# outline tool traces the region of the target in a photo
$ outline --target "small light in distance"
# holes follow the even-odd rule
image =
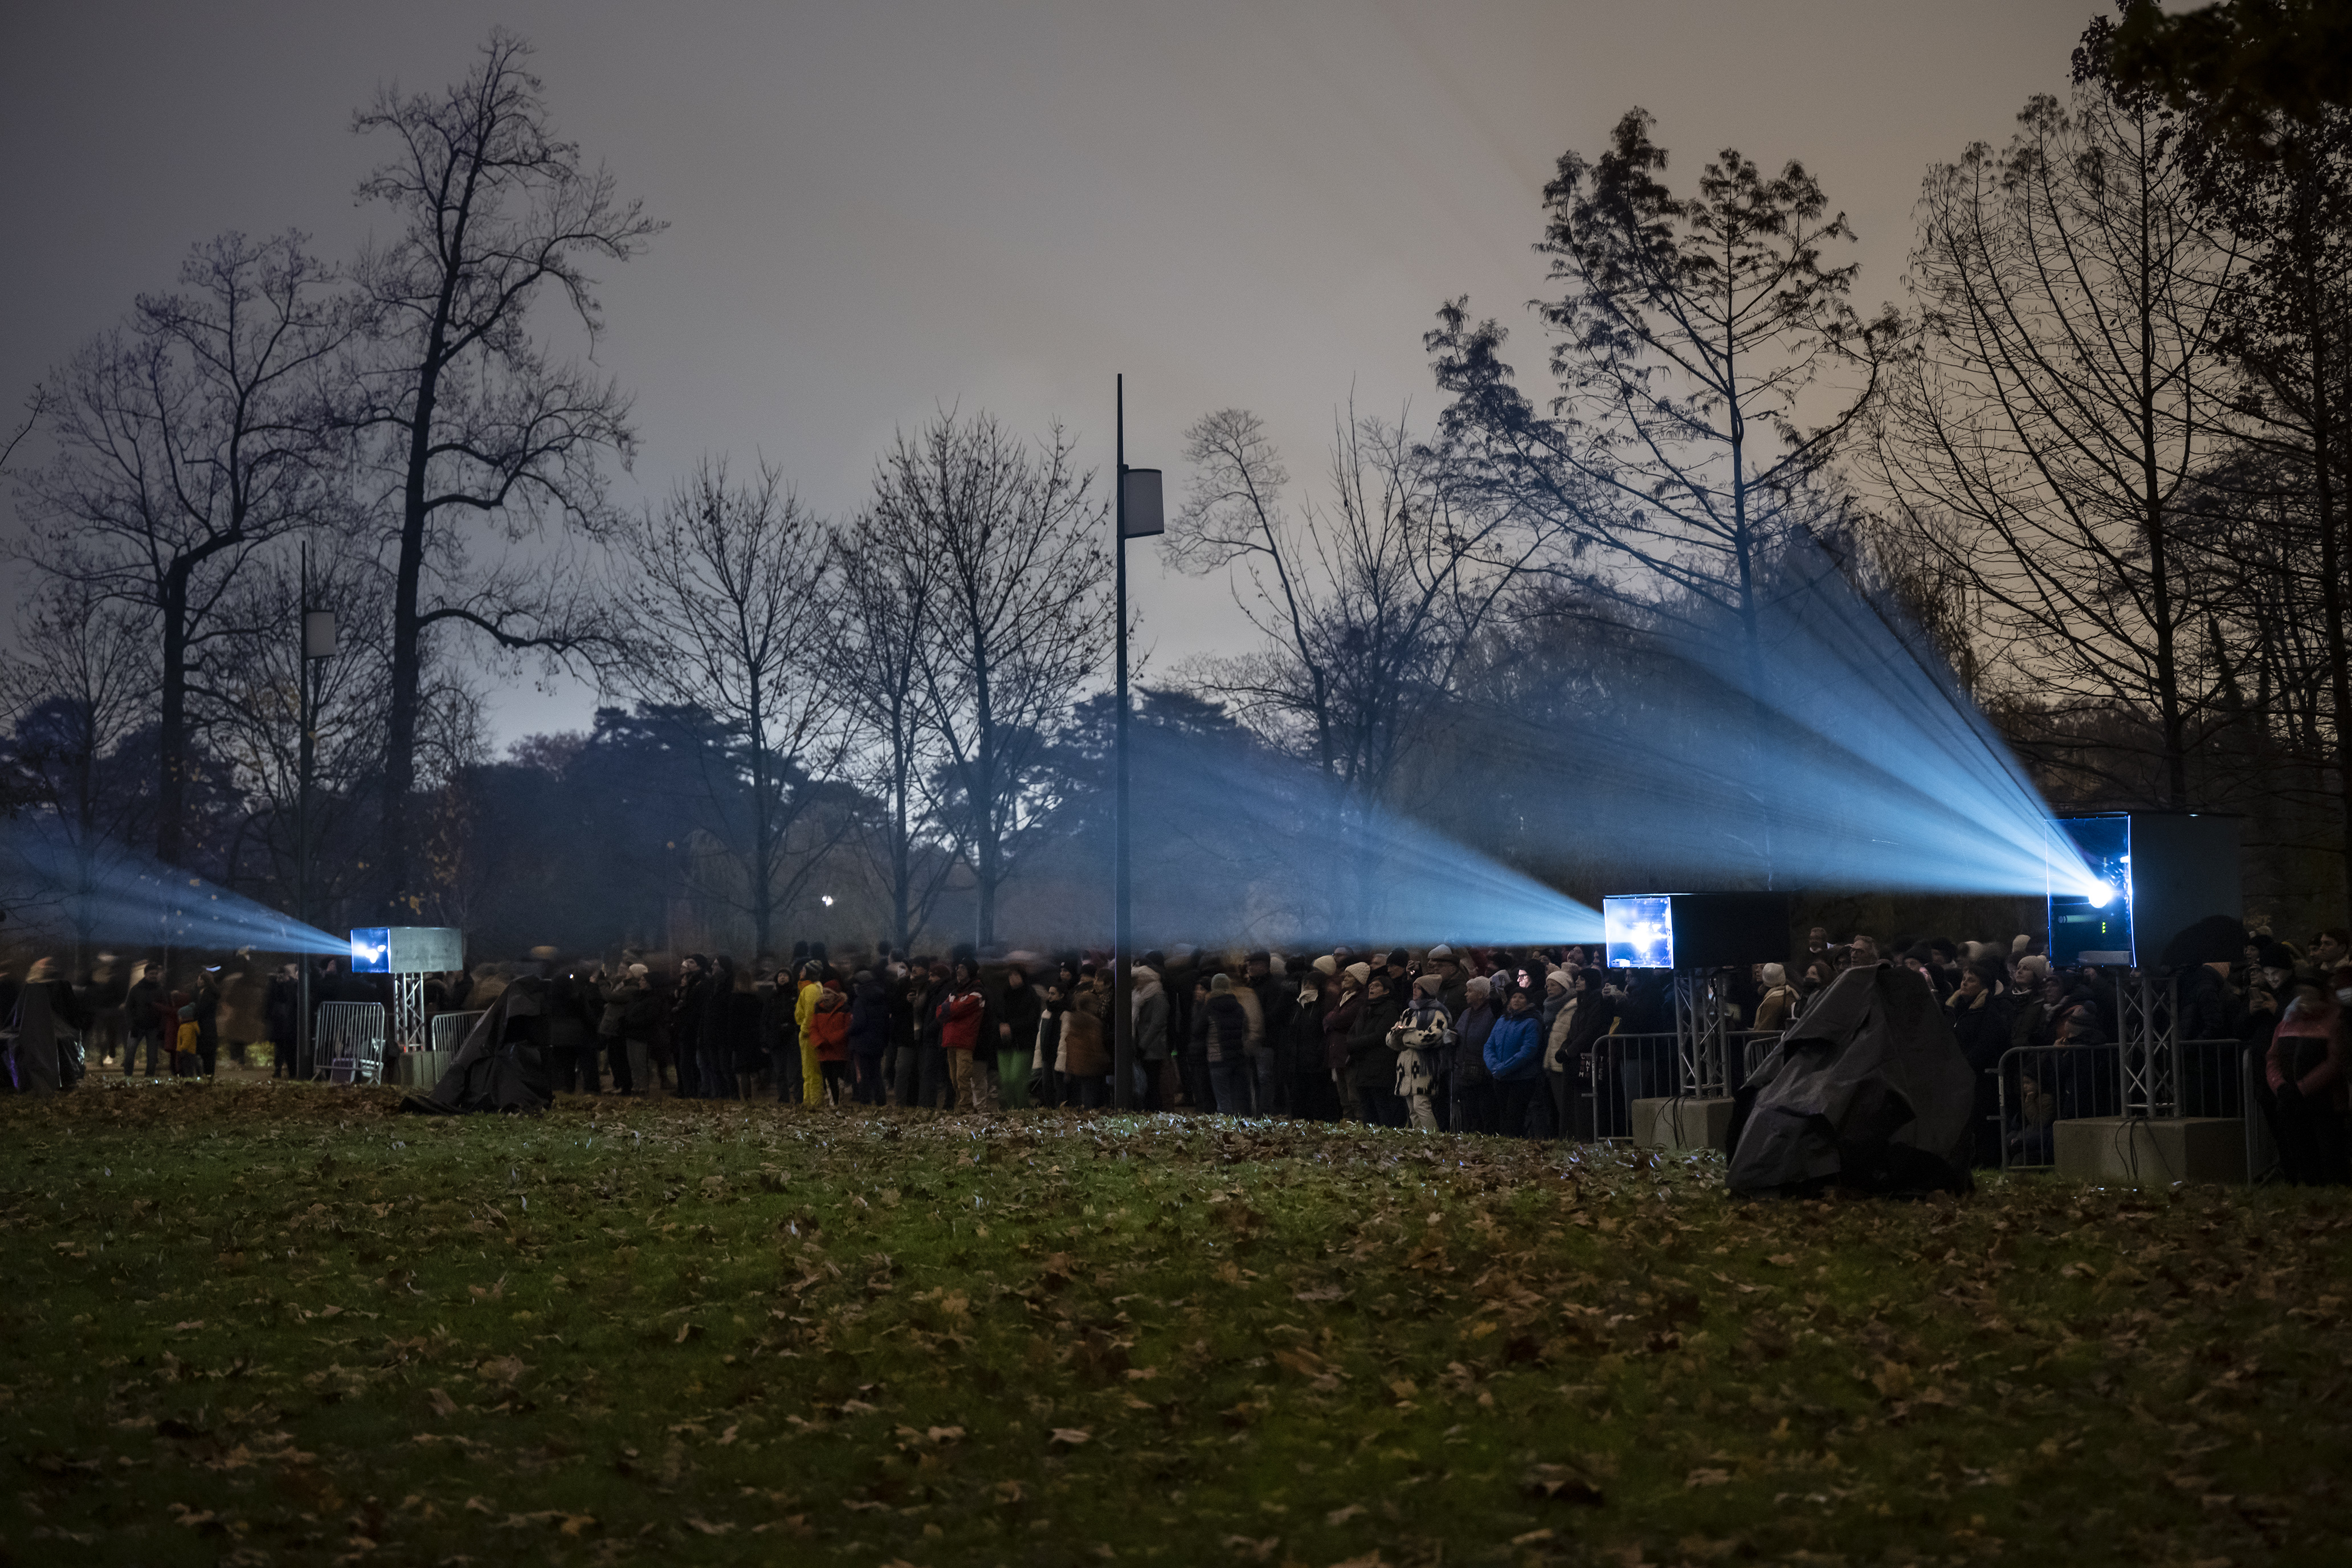
[[[831,908],[835,900],[832,895],[820,895],[820,901],[825,908]]]

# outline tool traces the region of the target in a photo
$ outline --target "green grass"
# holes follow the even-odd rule
[[[1722,1192],[1719,1163],[1303,1125],[1022,1115],[981,1119],[577,1100],[538,1121],[399,1119],[389,1092],[262,1086],[89,1088],[58,1101],[0,1103],[0,1559],[26,1563],[701,1562],[957,1564],[1908,1562],[2342,1563],[2352,1411],[2347,1194],[2191,1189],[2145,1194],[2000,1182],[1959,1203],[1737,1203]]]

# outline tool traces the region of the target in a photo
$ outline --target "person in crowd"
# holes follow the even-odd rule
[[[549,979],[545,992],[546,1039],[551,1088],[555,1093],[594,1092],[601,1087],[592,1054],[593,1035],[581,978],[572,972],[559,971]]]
[[[1229,973],[1229,992],[1246,1020],[1243,1050],[1241,1096],[1245,1104],[1243,1109],[1232,1113],[1246,1115],[1260,1112],[1266,1099],[1262,1084],[1267,1058],[1265,1010],[1255,984],[1251,982],[1245,962],[1242,980],[1234,982]]]
[[[1551,1105],[1554,1128],[1567,1128],[1572,1126],[1571,1101],[1579,1086],[1570,1046],[1581,1014],[1587,986],[1583,975],[1562,965],[1547,976],[1545,1003],[1541,1010],[1546,1044],[1542,1058],[1544,1080]]]
[[[1512,988],[1502,1016],[1490,1029],[1484,1047],[1484,1059],[1494,1082],[1499,1104],[1497,1131],[1506,1136],[1540,1136],[1540,1131],[1530,1132],[1544,1089],[1542,1062],[1544,1041],[1539,1005],[1526,988]]]
[[[1349,1041],[1363,1013],[1367,987],[1371,973],[1369,963],[1360,961],[1338,967],[1339,995],[1326,1007],[1321,1022],[1324,1062],[1337,1097],[1341,1119],[1360,1121],[1365,1119],[1354,1076],[1349,1070]]]
[[[15,1091],[34,1096],[52,1096],[71,1086],[76,1076],[67,1059],[76,1033],[89,1025],[89,1016],[54,958],[36,959],[16,997],[9,1021],[15,1038],[8,1058]]]
[[[1136,1054],[1145,1078],[1144,1108],[1155,1111],[1172,1109],[1177,1084],[1169,1049],[1170,1005],[1158,972],[1145,964],[1134,970],[1131,994]]]
[[[2352,932],[2339,927],[2324,929],[2317,933],[2310,945],[2309,955],[2314,973],[2324,978],[2330,976],[2336,966],[2352,957]]]
[[[1408,1110],[1396,1092],[1397,1053],[1391,1043],[1391,1030],[1404,1010],[1406,998],[1390,986],[1391,972],[1401,973],[1403,966],[1400,963],[1367,974],[1364,1003],[1346,1042],[1349,1077],[1355,1088],[1360,1120],[1368,1125],[1396,1128],[1408,1126]]]
[[[1440,1129],[1432,1092],[1443,1055],[1455,1038],[1451,1018],[1441,1003],[1443,976],[1433,970],[1417,976],[1405,1008],[1389,1031],[1386,1044],[1396,1062],[1391,1094],[1404,1105],[1408,1124],[1416,1131],[1434,1133]]]
[[[1997,1167],[2001,1163],[2002,1131],[2000,1123],[1999,1071],[2001,1058],[2011,1048],[2012,1037],[2009,1005],[1998,961],[1985,958],[1962,972],[1953,994],[1944,1004],[1957,1041],[1970,1068],[1975,1085],[1972,1114],[1973,1143],[1976,1163],[1981,1167]]]
[[[1114,998],[1101,983],[1101,971],[1087,963],[1064,969],[1073,981],[1069,1005],[1063,1016],[1062,1036],[1064,1068],[1075,1089],[1076,1104],[1085,1109],[1100,1109],[1112,1103],[1109,1079],[1113,1065],[1113,1042],[1109,1021]]]
[[[1451,1131],[1459,1133],[1492,1133],[1500,1117],[1493,1075],[1485,1063],[1485,1045],[1498,1016],[1492,1003],[1493,983],[1488,974],[1472,974],[1464,984],[1465,1006],[1457,1020],[1449,1098]]]
[[[1777,963],[1769,963],[1760,966],[1758,975],[1761,992],[1752,1019],[1755,1031],[1776,1034],[1783,1031],[1800,1016],[1802,999],[1797,988],[1788,982],[1785,966]]]
[[[171,1070],[171,1053],[161,1014],[167,1002],[159,966],[142,962],[132,966],[125,1000],[125,1041],[123,1068],[126,1079],[136,1072],[139,1056],[143,1046],[146,1063],[145,1075],[151,1078],[167,1075]],[[284,1049],[276,1053],[272,1076],[291,1079],[295,1070],[294,1053],[290,1040]],[[290,994],[286,999],[287,1023],[290,1028],[297,1009]],[[272,1043],[277,1039],[277,1021],[272,1017]]]
[[[219,1019],[222,1004],[221,965],[200,967],[192,1003],[198,1029],[197,1040],[202,1077],[208,1080],[215,1079],[219,1047]]]
[[[847,1041],[853,1075],[852,1098],[856,1104],[879,1106],[884,1103],[884,1063],[891,1043],[889,988],[873,969],[860,969],[852,973]]]
[[[1294,1115],[1322,1121],[1337,1120],[1338,1109],[1325,1057],[1323,1017],[1338,998],[1337,961],[1328,954],[1305,963],[1298,974],[1298,988],[1293,999],[1288,1100]]]
[[[702,1090],[698,1081],[699,1036],[706,998],[708,961],[699,953],[691,953],[679,962],[677,983],[668,1008],[666,1046],[669,1067],[675,1074],[675,1093],[681,1098],[699,1098]]]
[[[696,1094],[698,1098],[732,1100],[739,1097],[739,1083],[734,1066],[740,1054],[737,1032],[740,1017],[736,998],[739,976],[736,962],[731,956],[721,954],[711,962],[699,991],[700,1014],[696,1032],[695,1073]]]
[[[982,1110],[981,1073],[973,1059],[980,1042],[985,1003],[978,985],[977,968],[969,962],[959,962],[953,968],[949,987],[940,1004],[940,1043],[946,1056],[949,1076],[948,1110]]]
[[[993,1015],[1000,1103],[1007,1110],[1026,1109],[1030,1103],[1028,1090],[1036,1047],[1042,1006],[1024,963],[1007,964]]]
[[[2352,1180],[2352,1168],[2347,1168],[2346,1042],[2347,1007],[2352,1005],[2352,963],[2338,964],[2326,984],[2298,977],[2294,1000],[2276,1025],[2266,1058],[2264,1080],[2272,1097],[2272,1124],[2286,1179],[2302,1185],[2342,1185]]]
[[[1250,1063],[1247,1054],[1249,1019],[1230,976],[1220,971],[1201,984],[1194,1005],[1194,1034],[1204,1058],[1213,1102],[1207,1108],[1226,1115],[1249,1115],[1251,1109],[1248,1078]]]
[[[824,1074],[809,1026],[824,988],[825,968],[817,944],[811,944],[811,957],[799,967],[793,1012],[793,1027],[798,1048],[801,1088],[798,1103],[813,1106],[823,1100]]]
[[[804,1037],[814,1050],[819,1068],[820,1104],[837,1107],[848,1100],[852,1068],[850,1034],[853,1020],[851,1001],[838,978],[828,978],[820,983]]]

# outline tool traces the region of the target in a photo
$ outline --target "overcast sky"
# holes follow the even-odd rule
[[[2063,90],[2069,50],[2095,6],[2035,0],[1622,0],[1120,4],[118,4],[12,0],[0,9],[0,166],[11,230],[0,257],[0,410],[143,290],[168,286],[188,245],[219,230],[307,229],[327,256],[348,256],[378,218],[352,204],[352,187],[381,153],[348,129],[379,81],[434,88],[462,76],[491,24],[530,37],[559,125],[671,226],[645,258],[606,274],[604,363],[635,395],[644,455],[618,494],[653,497],[703,451],[768,456],[822,511],[852,509],[890,434],[952,404],[1035,432],[1058,416],[1108,470],[1114,372],[1127,373],[1129,461],[1167,467],[1173,505],[1181,428],[1207,409],[1241,405],[1265,416],[1301,481],[1318,477],[1337,406],[1426,418],[1437,406],[1419,341],[1439,302],[1458,294],[1511,323],[1523,370],[1543,358],[1524,303],[1541,288],[1539,192],[1564,148],[1596,149],[1628,106],[1652,110],[1678,187],[1719,147],[1810,165],[1860,232],[1861,304],[1895,298],[1921,173],[1976,139],[2004,140],[2029,94]],[[1243,636],[1220,587],[1165,575],[1152,552],[1137,560],[1145,640],[1159,668]],[[494,708],[502,736],[585,724],[592,694],[505,691]]]

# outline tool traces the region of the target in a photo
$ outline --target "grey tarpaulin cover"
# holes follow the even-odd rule
[[[1920,975],[1885,964],[1849,967],[1826,987],[1738,1092],[1727,1142],[1730,1155],[1728,1185],[1735,1194],[1752,1194],[1840,1184],[1876,1191],[1967,1190],[1974,1093],[1972,1074],[1941,1008]]]
[[[510,984],[469,1030],[450,1067],[430,1092],[404,1097],[401,1110],[431,1114],[456,1114],[478,1111],[540,1112],[552,1104],[552,1086],[548,1069],[545,1042],[544,981],[526,976]]]

